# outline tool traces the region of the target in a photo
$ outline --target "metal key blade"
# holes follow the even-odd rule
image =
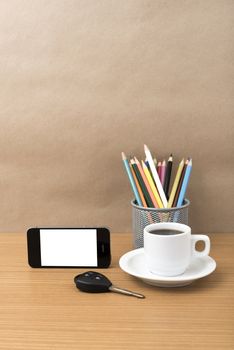
[[[110,291],[118,293],[127,295],[132,296],[139,298],[145,298],[145,296],[141,294],[130,291],[125,289],[119,288],[115,286],[111,285],[109,288]]]

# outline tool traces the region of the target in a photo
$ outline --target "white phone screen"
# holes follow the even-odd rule
[[[97,249],[97,229],[40,229],[40,236],[41,258],[41,266],[84,266],[86,267],[91,266],[93,267],[98,266]]]

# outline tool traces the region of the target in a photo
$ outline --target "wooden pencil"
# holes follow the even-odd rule
[[[147,203],[146,202],[142,191],[137,178],[132,166],[131,162],[129,165],[132,173],[132,175],[134,179],[136,186],[142,202],[142,205],[145,207],[147,207]]]
[[[146,145],[144,145],[144,149],[146,156],[147,160],[149,163],[153,177],[155,181],[157,188],[158,191],[162,201],[164,207],[166,208],[167,206],[167,199],[165,195],[164,191],[157,173],[153,159],[149,149]]]
[[[158,208],[159,207],[157,202],[152,191],[148,181],[146,177],[144,172],[140,163],[136,157],[134,157],[135,162],[140,172],[142,178],[144,182],[148,192],[151,200],[153,204],[153,208],[154,207]]]
[[[172,188],[168,202],[168,208],[171,208],[172,205],[175,197],[176,192],[180,179],[184,165],[184,159],[182,159],[178,167],[178,168],[174,182]]]
[[[124,152],[122,152],[122,158],[125,168],[126,171],[130,182],[133,193],[135,197],[136,201],[138,205],[142,205],[141,199],[138,192],[134,179],[131,172],[127,158]]]
[[[157,170],[158,176],[160,180],[161,183],[161,168],[162,164],[160,160],[157,165]]]
[[[164,184],[163,186],[165,194],[168,200],[169,198],[169,189],[171,176],[173,161],[172,153],[168,159],[168,162],[167,162],[165,178]]]
[[[138,180],[138,181],[143,193],[148,207],[154,207],[153,203],[150,197],[146,187],[139,170],[136,164],[134,159],[131,159],[130,162],[132,166]]]
[[[177,207],[179,207],[184,204],[183,203],[185,196],[189,181],[191,173],[192,167],[192,160],[191,158],[188,162],[184,176],[184,177],[182,185],[179,196],[177,203]]]
[[[160,178],[162,186],[164,186],[165,179],[166,169],[166,162],[164,159],[161,166],[161,169]]]
[[[150,170],[149,164],[146,158],[145,159],[145,163],[148,169]]]
[[[150,168],[149,163],[146,158],[145,161],[145,165],[146,165],[148,169],[152,179],[155,184],[155,181],[154,181],[152,173]],[[155,185],[156,187],[156,184]]]
[[[188,164],[189,160],[187,159],[183,167],[179,182],[173,202],[172,207],[176,207],[182,185],[186,169],[186,168]]]
[[[147,179],[152,191],[157,202],[157,204],[159,208],[163,208],[163,205],[160,197],[158,193],[157,189],[150,173],[149,170],[143,161],[142,162],[142,167]]]

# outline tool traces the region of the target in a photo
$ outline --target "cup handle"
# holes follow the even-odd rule
[[[210,251],[210,240],[208,236],[204,235],[193,235],[191,236],[192,250],[192,256],[195,257],[203,257],[208,255]],[[197,251],[195,246],[197,241],[204,241],[205,245],[205,247],[203,251]]]

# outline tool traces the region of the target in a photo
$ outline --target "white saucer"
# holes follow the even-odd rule
[[[144,248],[140,248],[131,251],[125,254],[120,258],[119,263],[122,270],[131,275],[141,279],[146,283],[154,286],[165,287],[178,287],[188,285],[194,281],[210,274],[215,270],[216,266],[216,262],[209,256],[198,258],[193,259],[190,265],[186,271],[182,274],[178,276],[171,277],[167,277],[154,274],[148,271],[145,260]]]

